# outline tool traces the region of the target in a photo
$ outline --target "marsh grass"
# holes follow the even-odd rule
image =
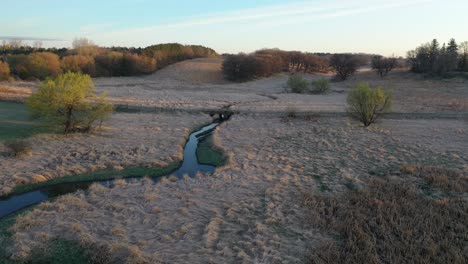
[[[448,169],[441,167],[426,165],[404,165],[401,169],[402,172],[409,175],[421,178],[428,184],[432,187],[437,188],[443,191],[448,192],[468,192],[468,175],[464,175],[464,174],[454,170]]]
[[[376,178],[369,181],[366,189],[359,191],[348,191],[340,196],[330,196],[306,194],[304,198],[304,205],[310,212],[308,220],[312,228],[317,228],[329,234],[331,238],[324,241],[317,247],[311,250],[309,263],[464,263],[468,257],[466,249],[466,242],[468,238],[468,227],[465,222],[468,217],[468,203],[466,199],[450,197],[445,197],[441,199],[427,199],[417,187],[397,179]]]
[[[21,185],[16,186],[9,195],[21,194],[49,186],[70,183],[79,183],[101,181],[110,180],[118,178],[125,178],[146,177],[144,176],[153,177],[158,177],[169,174],[174,171],[180,166],[181,161],[171,163],[167,166],[158,168],[136,167],[129,167],[122,170],[108,169],[103,170],[94,172],[59,178],[44,182],[27,184]]]

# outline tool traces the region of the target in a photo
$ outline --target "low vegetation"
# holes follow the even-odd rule
[[[309,219],[312,228],[317,228],[329,234],[332,238],[324,242],[318,247],[311,250],[310,263],[460,263],[464,263],[468,257],[466,246],[468,228],[465,223],[468,216],[468,203],[465,199],[453,197],[445,197],[433,200],[426,198],[416,186],[396,179],[373,179],[368,182],[365,189],[358,191],[350,190],[340,196],[326,196],[305,194],[304,205],[310,210]]]
[[[288,77],[287,86],[288,90],[294,93],[304,93],[308,91],[309,89],[309,82],[306,80],[305,80],[303,76],[299,74],[294,74]]]
[[[354,117],[364,124],[364,126],[367,127],[376,122],[380,114],[389,111],[391,108],[392,96],[390,92],[384,91],[381,87],[377,87],[372,89],[369,84],[365,83],[360,83],[354,88],[350,91],[347,98],[348,108],[348,112]]]
[[[312,92],[316,94],[324,94],[329,92],[330,90],[330,84],[329,80],[322,78],[321,79],[314,81],[313,80],[311,84],[312,88]]]
[[[40,87],[27,101],[28,108],[32,115],[62,126],[64,133],[79,132],[90,132],[95,124],[110,115],[113,110],[113,106],[107,102],[106,95],[96,95],[94,86],[90,76],[79,73],[68,72],[54,79],[50,79],[42,83]]]
[[[16,157],[24,157],[31,156],[32,154],[32,147],[30,142],[26,140],[22,140],[20,139],[18,140],[13,140],[7,141],[4,143],[6,147],[10,150],[12,155]]]
[[[435,166],[423,165],[405,165],[400,169],[403,173],[423,179],[426,183],[433,187],[441,190],[447,192],[468,192],[468,175],[464,175],[464,174],[457,171]]]
[[[9,67],[7,63],[0,60],[0,81],[5,81],[9,80],[10,76],[10,71]]]

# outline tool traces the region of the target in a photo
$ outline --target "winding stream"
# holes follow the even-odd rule
[[[112,187],[115,180],[107,180],[103,181],[93,181],[73,183],[65,183],[43,187],[36,190],[21,194],[10,196],[6,198],[0,199],[0,218],[4,217],[19,210],[62,195],[75,192],[79,190],[85,190],[94,183],[97,182],[105,186]],[[184,148],[184,157],[181,166],[175,171],[170,174],[181,178],[185,175],[194,176],[199,172],[204,173],[213,173],[217,167],[199,163],[196,153],[198,144],[200,140],[210,135],[220,123],[216,122],[202,128],[191,134]],[[128,181],[137,179],[141,179],[141,177],[130,177],[125,179]],[[158,181],[162,177],[153,178],[154,181]]]

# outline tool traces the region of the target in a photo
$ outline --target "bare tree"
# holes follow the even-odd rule
[[[382,56],[374,56],[371,61],[371,65],[372,69],[376,70],[376,71],[382,78],[386,76],[392,70],[397,67],[397,59],[393,57],[387,58],[386,58]]]
[[[336,77],[340,79],[341,80],[345,80],[350,76],[356,72],[359,62],[356,57],[352,54],[334,54],[330,59],[330,65],[336,72]]]
[[[78,49],[84,47],[91,46],[95,46],[95,44],[90,40],[86,38],[75,38],[72,43],[73,50],[74,49]]]
[[[467,41],[460,43],[458,52],[460,53],[459,69],[462,71],[468,71],[468,41]]]
[[[33,47],[36,51],[37,50],[41,49],[43,46],[43,42],[40,40],[36,40],[35,42],[34,40]]]

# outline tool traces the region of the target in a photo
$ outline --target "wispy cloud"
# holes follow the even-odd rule
[[[65,41],[64,39],[50,38],[43,38],[24,36],[0,36],[0,40],[13,40],[30,41]]]
[[[295,2],[284,4],[274,5],[217,13],[188,17],[173,22],[163,23],[157,25],[141,27],[135,27],[103,33],[108,37],[114,37],[152,33],[153,34],[167,30],[187,28],[198,26],[202,26],[226,24],[250,23],[256,27],[261,26],[270,26],[299,23],[336,17],[349,16],[372,11],[389,9],[432,2],[432,0],[396,0],[391,2],[376,0],[349,0],[347,1],[337,1],[319,4],[310,1],[304,2]],[[98,35],[96,31],[96,37],[102,36],[101,31]]]

